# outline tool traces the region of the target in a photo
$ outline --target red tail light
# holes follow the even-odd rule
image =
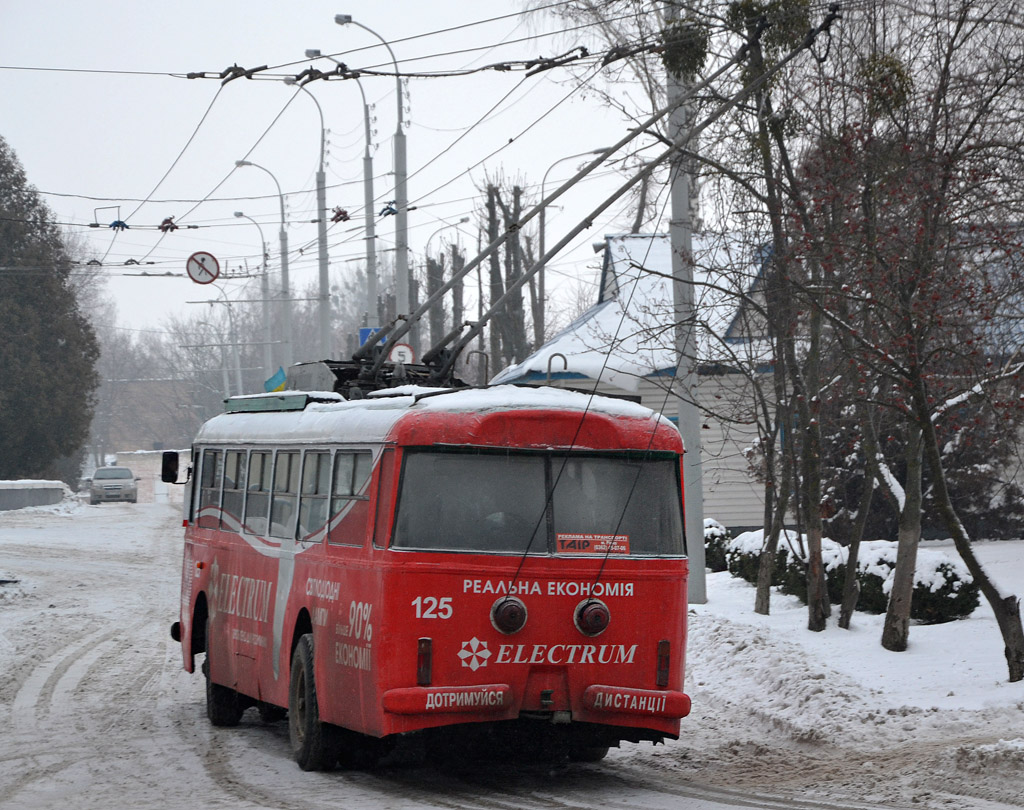
[[[417,648],[417,686],[426,686],[430,685],[432,677],[432,638],[419,638]]]
[[[667,687],[669,682],[670,656],[670,642],[667,640],[662,640],[658,642],[657,653],[656,686],[663,688]]]
[[[587,599],[578,604],[574,613],[574,622],[581,633],[590,636],[597,636],[607,628],[610,622],[610,612],[606,604],[596,599]]]

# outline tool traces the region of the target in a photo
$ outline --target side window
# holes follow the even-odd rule
[[[245,490],[246,472],[246,451],[228,450],[225,455],[224,485],[223,494],[221,522],[222,527],[232,530],[236,530],[241,521]]]
[[[335,454],[330,506],[329,541],[333,543],[360,546],[364,544],[368,514],[367,502],[369,498],[367,489],[372,467],[372,456],[367,450],[356,452],[339,452]]]
[[[334,472],[334,479],[332,505],[332,512],[337,511],[352,494],[352,483],[355,457],[353,453],[347,452],[339,452],[335,455]]]
[[[300,455],[298,451],[278,451],[276,458],[271,514],[270,534],[275,537],[284,538],[294,538],[296,529],[297,507],[300,469],[299,465]]]
[[[304,454],[299,513],[299,528],[298,535],[300,539],[308,542],[313,540],[313,535],[322,530],[326,523],[327,517],[331,467],[329,453],[308,451]]]
[[[202,528],[218,528],[220,524],[218,510],[220,506],[220,492],[223,475],[223,453],[218,450],[203,450],[202,456],[198,526]]]
[[[357,496],[368,497],[367,489],[372,469],[372,458],[370,452],[356,452],[355,457],[353,475],[353,485],[352,490],[353,494]]]
[[[271,486],[271,476],[272,454],[268,452],[251,452],[249,458],[247,482],[247,493],[245,509],[245,527],[250,533],[262,534],[266,533],[268,522],[269,498]]]

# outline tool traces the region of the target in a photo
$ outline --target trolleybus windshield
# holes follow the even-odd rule
[[[547,554],[583,554],[649,556],[684,556],[684,545],[678,457],[672,454],[632,455],[427,450],[408,450],[405,456],[392,546],[402,549]]]

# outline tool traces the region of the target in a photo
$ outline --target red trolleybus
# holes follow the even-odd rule
[[[398,735],[421,731],[427,750],[467,741],[478,748],[506,743],[575,760],[596,760],[618,742],[675,738],[691,704],[683,686],[687,602],[681,491],[681,439],[671,423],[636,403],[558,390],[503,387],[488,389],[391,389],[350,402],[335,394],[289,392],[235,398],[200,430],[192,452],[180,612],[171,634],[182,643],[185,670],[194,671],[196,654],[203,652],[208,718],[216,725],[234,725],[253,704],[267,716],[288,714],[293,755],[304,770],[327,769],[339,762],[366,762]],[[173,458],[165,460],[165,475],[177,470]]]

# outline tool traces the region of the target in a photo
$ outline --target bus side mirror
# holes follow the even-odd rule
[[[165,483],[177,483],[179,464],[179,454],[175,451],[165,451],[162,455],[161,481]]]

